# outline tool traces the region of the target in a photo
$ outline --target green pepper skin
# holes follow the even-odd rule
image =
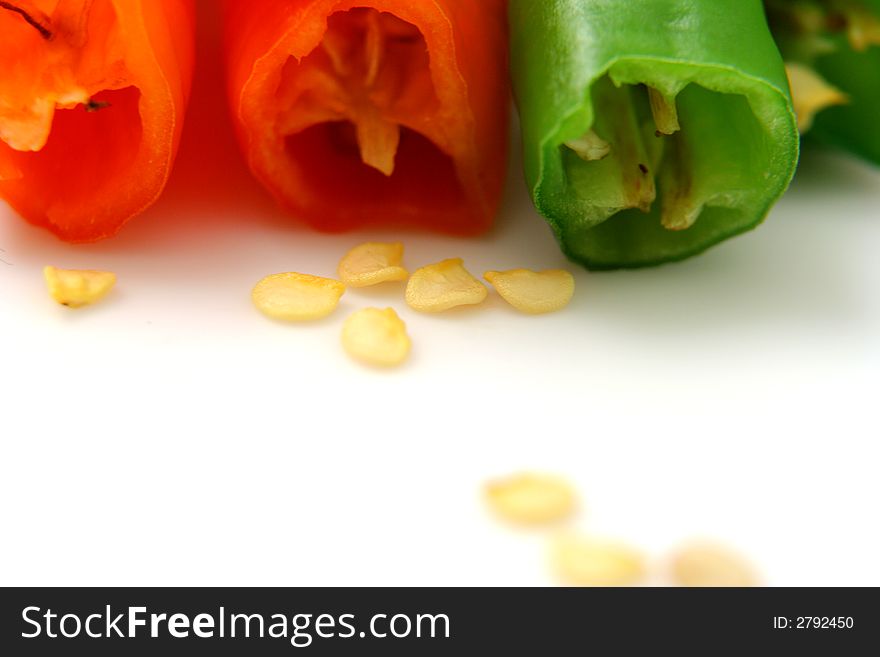
[[[593,270],[646,267],[689,258],[720,242],[756,227],[787,188],[796,169],[799,139],[782,59],[770,34],[760,0],[510,0],[512,76],[522,127],[525,172],[533,201],[552,226],[567,257]],[[654,124],[646,125],[647,92],[644,84],[677,101],[681,131],[670,137],[654,137]],[[611,143],[612,158],[586,163],[563,145],[592,129]],[[669,230],[661,225],[662,207],[678,198],[700,214],[694,224],[683,230]],[[657,197],[647,214],[632,204],[633,179],[621,190],[621,176],[633,176],[635,162],[645,175],[644,184],[657,185]]]

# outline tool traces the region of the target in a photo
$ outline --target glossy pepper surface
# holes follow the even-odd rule
[[[483,231],[490,225],[498,207],[506,166],[509,89],[508,85],[505,1],[499,0],[265,0],[258,3],[227,0],[225,12],[229,97],[241,147],[252,172],[288,210],[319,229],[337,231],[366,226],[416,225],[446,232],[465,234]]]
[[[841,94],[839,99],[818,111],[807,127],[811,137],[846,149],[876,163],[880,163],[880,39],[880,0],[766,0],[771,27],[787,62],[808,67]],[[798,89],[795,84],[796,102]]]
[[[0,178],[0,195],[28,221],[47,228],[68,241],[94,241],[114,234],[126,221],[155,202],[166,184],[179,143],[193,73],[195,29],[194,5],[190,0],[0,0]]]
[[[787,187],[794,172],[798,153],[798,135],[782,59],[771,37],[760,0],[510,0],[512,77],[522,125],[526,176],[535,203],[553,227],[567,256],[591,269],[607,269],[648,266],[686,258],[758,225]]]

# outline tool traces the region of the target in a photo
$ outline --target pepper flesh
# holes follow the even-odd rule
[[[229,97],[241,146],[252,172],[288,210],[321,230],[340,231],[368,225],[415,225],[457,234],[479,233],[489,227],[498,207],[506,166],[508,102],[504,0],[437,0],[430,2],[400,0],[263,0],[256,11],[252,2],[226,0],[225,13]]]
[[[816,115],[808,132],[811,138],[846,149],[870,161],[880,164],[880,131],[876,125],[880,116],[880,0],[766,0],[771,27],[786,60],[809,68],[842,94],[846,102],[831,104]]]
[[[512,77],[523,129],[526,177],[537,208],[548,219],[568,257],[594,270],[649,266],[687,258],[759,224],[790,182],[797,161],[798,136],[782,60],[769,33],[760,0],[510,0]],[[586,139],[588,145],[607,143],[610,148],[583,149],[590,157],[567,145],[593,133],[601,141]]]
[[[67,241],[93,241],[115,234],[126,221],[155,202],[166,184],[180,139],[194,66],[195,10],[192,0],[11,0],[0,3],[0,107],[0,195],[28,221],[47,228]]]

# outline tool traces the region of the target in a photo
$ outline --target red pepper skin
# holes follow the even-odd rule
[[[253,174],[288,211],[320,230],[335,232],[367,227],[415,226],[452,234],[478,234],[489,228],[499,207],[506,171],[509,109],[506,0],[263,0],[257,12],[253,3],[242,0],[225,1],[226,58],[230,107],[241,149]],[[331,39],[338,52],[354,52],[365,61],[380,62],[363,75],[380,79],[373,88],[366,84],[367,111],[330,98],[345,95],[351,88],[336,81],[312,91],[308,107],[280,97],[311,68],[319,76],[341,74],[328,63]],[[392,174],[368,165],[357,124],[376,100],[384,120],[403,125]],[[380,12],[383,29],[401,32],[396,36],[382,31],[383,54],[371,61],[354,41],[346,42],[345,34],[360,35],[352,26],[356,14],[371,11]],[[408,108],[398,101],[418,84],[432,84],[435,100]],[[413,50],[414,57],[396,57],[393,50],[408,40],[423,39],[424,47]],[[396,96],[387,92],[393,75],[397,85]],[[420,68],[417,60],[427,51],[427,65]],[[344,57],[337,58],[337,66],[348,68]],[[412,35],[403,33],[415,25]]]
[[[62,0],[56,3],[37,0],[29,5],[46,5],[56,13],[48,16],[53,35],[49,40],[13,11],[0,11],[0,31],[3,35],[0,58],[17,56],[49,83],[37,89],[23,89],[12,68],[0,70],[0,102],[26,113],[29,103],[51,101],[55,93],[68,93],[77,100],[61,100],[52,105],[51,130],[43,141],[11,128],[0,114],[0,129],[6,127],[10,143],[0,138],[0,196],[29,222],[46,228],[67,242],[92,242],[114,235],[129,220],[157,201],[168,180],[181,138],[195,64],[195,6],[192,0]]]

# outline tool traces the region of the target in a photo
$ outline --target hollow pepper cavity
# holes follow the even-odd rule
[[[115,234],[126,221],[152,204],[160,195],[168,179],[180,140],[194,67],[195,15],[192,0],[0,0],[0,179],[0,195],[27,220],[71,241],[93,241]]]
[[[880,165],[880,130],[876,127],[880,113],[880,0],[765,0],[771,27],[785,59],[792,78],[792,87],[802,131],[819,140],[843,148]]]
[[[567,256],[591,269],[635,268],[684,259],[758,225],[791,181],[798,157],[798,133],[782,59],[770,34],[760,0],[510,0],[512,77],[522,125],[526,176],[535,205],[550,222]]]
[[[338,231],[365,226],[416,225],[449,233],[468,234],[486,230],[497,211],[506,168],[508,101],[505,0],[265,0],[259,3],[226,0],[225,13],[229,97],[241,147],[253,173],[289,211],[321,230]]]

